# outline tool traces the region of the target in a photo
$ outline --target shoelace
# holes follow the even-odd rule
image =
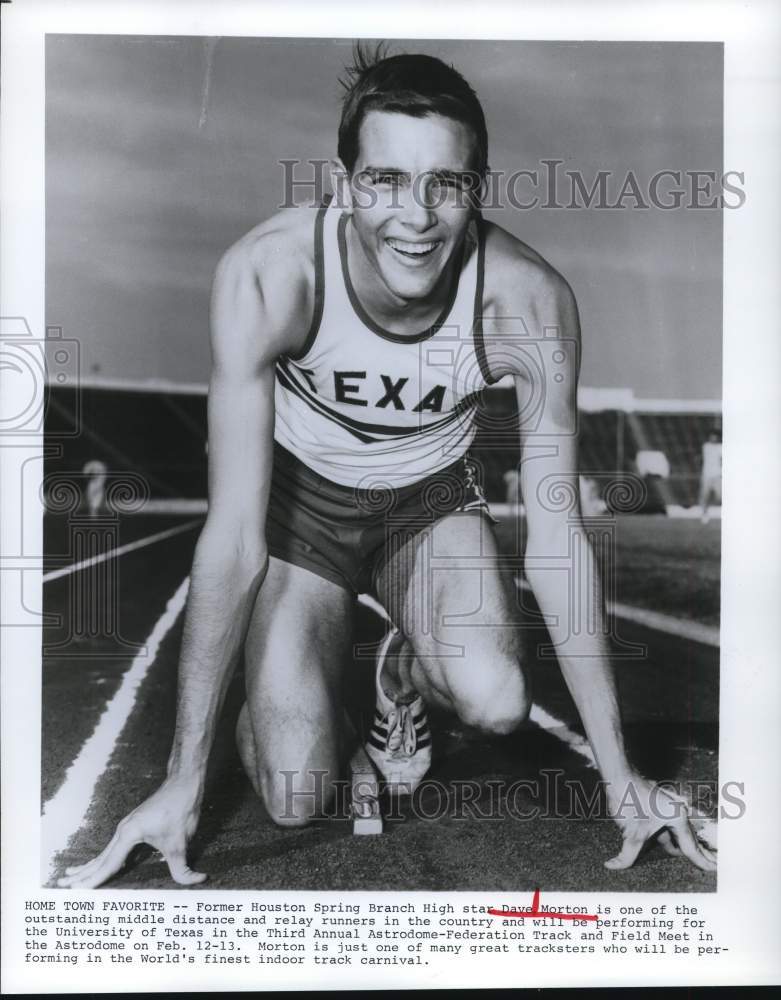
[[[388,751],[393,759],[413,756],[416,750],[417,742],[417,736],[410,706],[406,705],[399,705],[393,707],[387,715],[387,731],[386,746]]]

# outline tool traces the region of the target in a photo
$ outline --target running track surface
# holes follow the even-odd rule
[[[396,890],[715,891],[716,878],[652,846],[628,872],[609,872],[602,863],[618,851],[620,836],[610,819],[556,816],[567,809],[572,782],[588,797],[597,781],[576,711],[554,662],[538,655],[546,633],[530,629],[525,640],[535,702],[532,722],[508,737],[490,737],[465,729],[452,717],[434,716],[435,755],[432,770],[414,801],[400,800],[380,837],[354,837],[346,811],[303,829],[279,829],[269,820],[241,768],[232,736],[242,697],[242,673],[233,679],[215,744],[201,822],[191,847],[190,862],[210,878],[200,889]],[[92,622],[68,622],[74,594],[98,568],[57,576],[55,571],[75,562],[64,522],[47,517],[45,610],[61,620],[45,630],[42,759],[43,881],[51,884],[65,866],[85,862],[106,845],[118,820],[156,788],[163,776],[173,729],[177,664],[187,577],[200,521],[191,517],[127,517],[113,543],[127,549],[119,558],[97,564],[106,573],[117,572],[119,607],[114,638],[101,637],[101,610]],[[718,648],[622,619],[617,625],[621,641],[646,646],[646,656],[615,660],[629,753],[636,765],[649,777],[685,786],[717,782]],[[140,846],[110,885],[117,888],[173,888],[166,867],[152,849]],[[373,668],[369,658],[359,657],[349,667],[346,686],[354,718],[367,718],[373,705]],[[381,619],[363,605],[359,610],[355,644],[370,647],[382,637]]]

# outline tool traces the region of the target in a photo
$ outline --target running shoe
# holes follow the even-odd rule
[[[379,649],[375,681],[377,698],[374,719],[366,747],[368,755],[384,779],[388,790],[393,795],[412,794],[430,768],[431,762],[431,736],[424,702],[419,695],[408,703],[389,697],[383,689],[381,681],[382,671],[388,656],[398,651],[404,640],[404,636],[397,628],[388,633]]]

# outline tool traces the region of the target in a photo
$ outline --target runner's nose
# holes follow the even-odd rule
[[[400,219],[404,225],[418,233],[422,233],[436,225],[437,217],[432,208],[429,188],[429,184],[422,180],[411,184],[405,193]]]

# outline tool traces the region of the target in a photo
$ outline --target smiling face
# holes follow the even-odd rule
[[[461,247],[473,210],[468,190],[475,187],[473,135],[467,125],[436,114],[417,119],[400,113],[376,111],[368,113],[361,127],[358,157],[350,179],[351,215],[355,254],[350,263],[353,281],[362,293],[389,308],[435,296],[448,263]]]

